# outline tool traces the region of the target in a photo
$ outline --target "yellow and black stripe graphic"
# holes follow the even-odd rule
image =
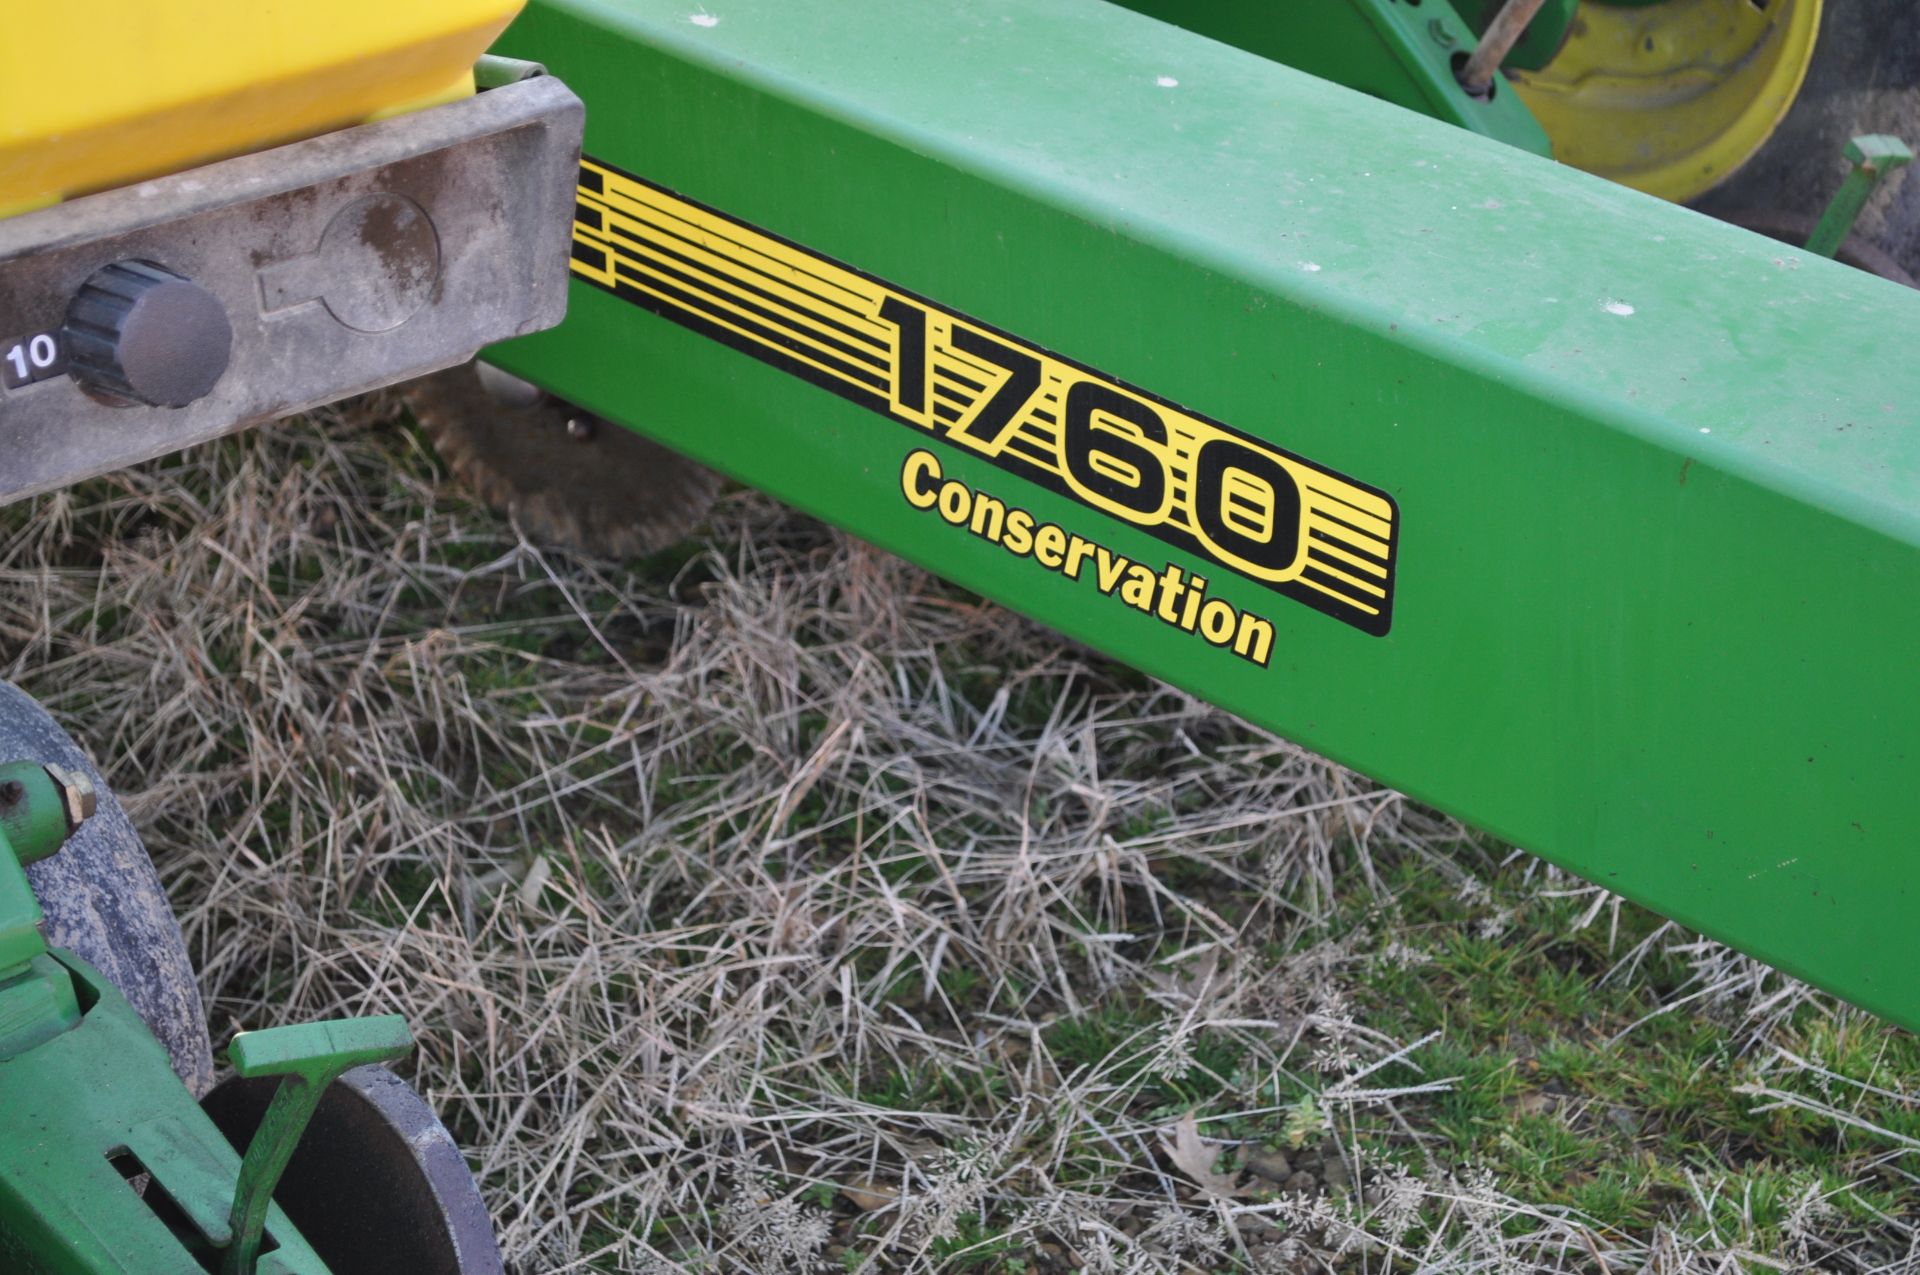
[[[1392,498],[1367,485],[603,163],[582,162],[573,245],[573,274],[595,286],[1017,474],[1377,636],[1390,628],[1398,515]]]

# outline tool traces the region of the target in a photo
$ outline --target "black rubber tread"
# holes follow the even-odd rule
[[[1862,133],[1891,133],[1920,150],[1920,7],[1911,0],[1825,0],[1821,28],[1803,88],[1779,128],[1756,155],[1719,186],[1694,202],[1697,208],[1727,220],[1765,216],[1819,217],[1848,170],[1842,153],[1849,138]],[[1909,169],[1890,178],[1862,215],[1854,233],[1862,242],[1887,254],[1910,276],[1920,277],[1920,176]]]
[[[0,760],[54,763],[89,774],[99,794],[97,812],[78,829],[59,852],[28,867],[28,876],[42,909],[48,943],[75,951],[119,989],[167,1050],[176,1073],[197,1098],[213,1087],[214,1065],[204,1009],[185,942],[148,853],[129,820],[86,754],[32,698],[9,683],[0,682]]]
[[[491,507],[513,516],[534,541],[614,557],[635,557],[657,552],[683,540],[707,513],[724,483],[718,474],[629,430],[548,397],[529,407],[502,406],[484,387],[472,363],[416,380],[404,387],[405,401],[455,475]],[[567,425],[574,419],[586,421],[590,436],[583,440],[571,436]]]

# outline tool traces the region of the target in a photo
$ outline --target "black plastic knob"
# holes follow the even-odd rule
[[[180,408],[208,394],[224,373],[231,357],[232,329],[221,302],[203,286],[150,262],[129,260],[102,267],[89,278],[71,302],[63,333],[71,374],[84,388],[126,403]]]

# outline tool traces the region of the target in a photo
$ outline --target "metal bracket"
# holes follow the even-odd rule
[[[0,765],[0,976],[9,976],[48,950],[39,929],[43,917],[24,870],[27,865],[56,852],[85,815],[75,819],[69,809],[70,797],[67,771],[22,761]],[[20,1025],[0,1007],[0,1041],[4,1041],[9,1027]]]
[[[1851,166],[1850,171],[1819,220],[1805,246],[1807,251],[1833,259],[1849,235],[1861,211],[1887,177],[1912,161],[1913,155],[1907,144],[1897,137],[1874,134],[1854,137],[1846,145],[1845,154]]]
[[[253,1275],[273,1192],[328,1085],[345,1072],[359,1066],[396,1060],[412,1050],[413,1038],[402,1016],[386,1016],[296,1025],[237,1035],[229,1048],[229,1059],[241,1078],[276,1076],[282,1080],[245,1154],[236,1186],[230,1217],[232,1240],[222,1260],[221,1275]]]
[[[536,75],[461,101],[198,168],[0,221],[0,503],[41,492],[233,431],[462,361],[486,343],[551,327],[565,312],[569,209],[584,112],[577,98],[556,78]],[[129,261],[158,266],[212,295],[231,327],[231,354],[210,391],[183,407],[145,406],[93,396],[69,373],[70,309],[81,288],[104,267]]]

